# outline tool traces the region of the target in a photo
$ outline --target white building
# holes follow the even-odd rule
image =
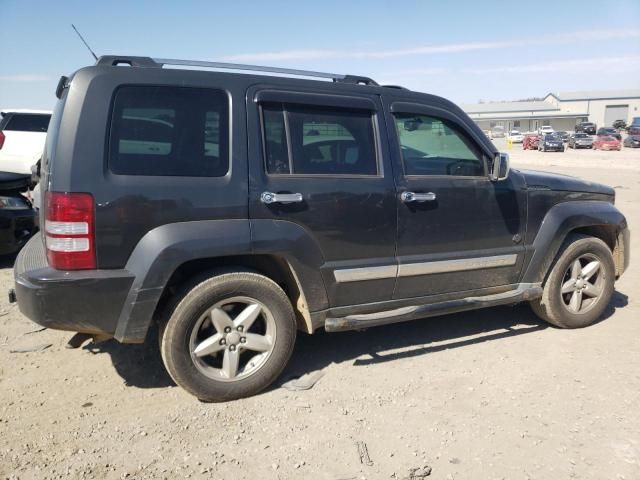
[[[517,129],[523,132],[536,130],[541,126],[550,125],[556,130],[564,130],[573,131],[576,123],[583,121],[588,121],[596,123],[598,127],[611,126],[614,121],[620,119],[625,120],[629,125],[634,117],[640,117],[640,88],[630,90],[602,91],[548,93],[542,101],[518,102],[500,102],[460,105],[467,114],[479,124],[482,129],[487,130],[498,125],[504,126],[505,130]]]

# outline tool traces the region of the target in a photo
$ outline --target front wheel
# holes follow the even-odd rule
[[[610,301],[614,288],[615,268],[612,253],[608,246],[600,239],[583,235],[573,235],[567,239],[544,284],[542,298],[530,302],[533,311],[542,319],[558,327],[565,328],[580,328],[590,325],[599,319]]]
[[[256,394],[271,384],[283,370],[292,352],[296,336],[296,324],[292,305],[283,290],[273,281],[261,275],[248,272],[232,272],[198,280],[185,287],[165,312],[165,318],[160,333],[161,354],[167,371],[176,383],[202,401],[227,401]]]

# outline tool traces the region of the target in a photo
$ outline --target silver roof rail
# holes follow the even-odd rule
[[[136,67],[152,67],[161,68],[165,65],[170,65],[234,70],[262,72],[298,76],[329,79],[335,82],[369,85],[377,86],[378,84],[370,78],[361,76],[340,74],[276,67],[219,62],[202,61],[178,59],[171,59],[127,56],[102,56],[97,60],[96,65],[104,65],[115,66],[123,64]]]

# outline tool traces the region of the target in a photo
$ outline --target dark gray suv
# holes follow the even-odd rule
[[[597,320],[610,300],[616,279],[629,263],[629,232],[624,216],[615,208],[613,188],[564,176],[509,169],[507,156],[499,153],[474,122],[457,106],[442,98],[397,87],[380,86],[369,78],[249,66],[131,57],[102,57],[96,64],[61,79],[42,163],[42,234],[31,239],[16,260],[14,298],[25,315],[47,327],[112,337],[123,343],[143,343],[153,322],[159,325],[162,359],[175,382],[202,400],[219,401],[255,394],[274,381],[286,365],[299,330],[309,334],[321,328],[336,332],[491,306],[529,302],[540,317],[561,328],[583,327]],[[164,69],[166,64],[213,68],[218,71]],[[225,69],[266,71],[280,76],[220,72]],[[293,79],[297,74],[316,79]]]

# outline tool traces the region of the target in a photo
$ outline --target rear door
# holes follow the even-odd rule
[[[330,306],[341,306],[374,302],[391,298],[396,276],[395,242],[396,238],[396,210],[394,184],[389,161],[386,135],[380,134],[384,121],[379,96],[364,94],[337,95],[334,91],[307,93],[300,91],[278,89],[266,85],[250,89],[247,96],[250,186],[249,197],[249,214],[252,221],[252,236],[262,237],[268,234],[258,229],[275,229],[284,222],[293,224],[323,252],[321,270]]]

